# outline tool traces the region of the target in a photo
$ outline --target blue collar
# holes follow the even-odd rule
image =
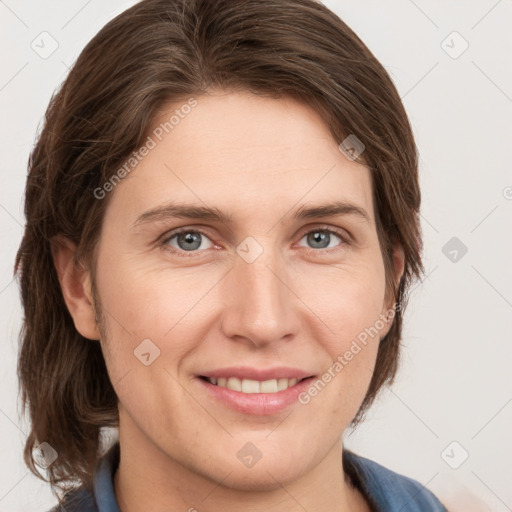
[[[120,512],[120,510],[115,496],[114,487],[114,475],[119,464],[120,456],[120,445],[117,441],[108,451],[102,459],[100,464],[94,476],[94,496],[99,512]]]

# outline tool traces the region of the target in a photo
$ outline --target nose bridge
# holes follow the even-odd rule
[[[263,250],[263,244],[259,242],[260,250],[252,240],[246,240],[239,245],[237,249],[238,253],[224,291],[227,295],[223,301],[227,306],[223,314],[223,326],[225,334],[231,337],[244,337],[259,345],[272,343],[281,339],[294,331],[293,318],[293,295],[284,283],[287,283],[287,272],[280,253],[268,243]]]

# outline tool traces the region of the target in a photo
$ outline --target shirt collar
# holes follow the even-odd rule
[[[120,445],[117,441],[107,452],[102,459],[99,467],[95,473],[94,478],[94,495],[97,507],[99,512],[120,512],[119,506],[116,499],[114,489],[114,475],[119,463],[120,453]]]

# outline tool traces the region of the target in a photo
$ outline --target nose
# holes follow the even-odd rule
[[[298,310],[300,300],[294,295],[290,272],[286,268],[278,254],[270,249],[266,249],[255,261],[249,263],[239,256],[235,258],[234,266],[223,281],[222,289],[224,309],[222,316],[222,324],[224,335],[240,342],[244,341],[258,347],[263,347],[280,341],[291,340],[298,332],[299,323]]]

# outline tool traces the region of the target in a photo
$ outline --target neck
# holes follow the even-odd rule
[[[240,510],[284,512],[309,512],[329,510],[339,512],[369,512],[369,508],[363,497],[350,483],[343,470],[341,441],[336,443],[317,467],[293,481],[283,485],[273,476],[273,484],[267,485],[264,490],[249,490],[237,488],[230,484],[230,471],[218,476],[218,482],[197,472],[193,466],[185,467],[165,453],[144,436],[129,435],[120,428],[121,455],[119,465],[114,477],[114,490],[121,512],[134,512],[140,510],[151,510],[155,512],[162,512],[170,510],[181,510],[191,512],[232,512]]]

